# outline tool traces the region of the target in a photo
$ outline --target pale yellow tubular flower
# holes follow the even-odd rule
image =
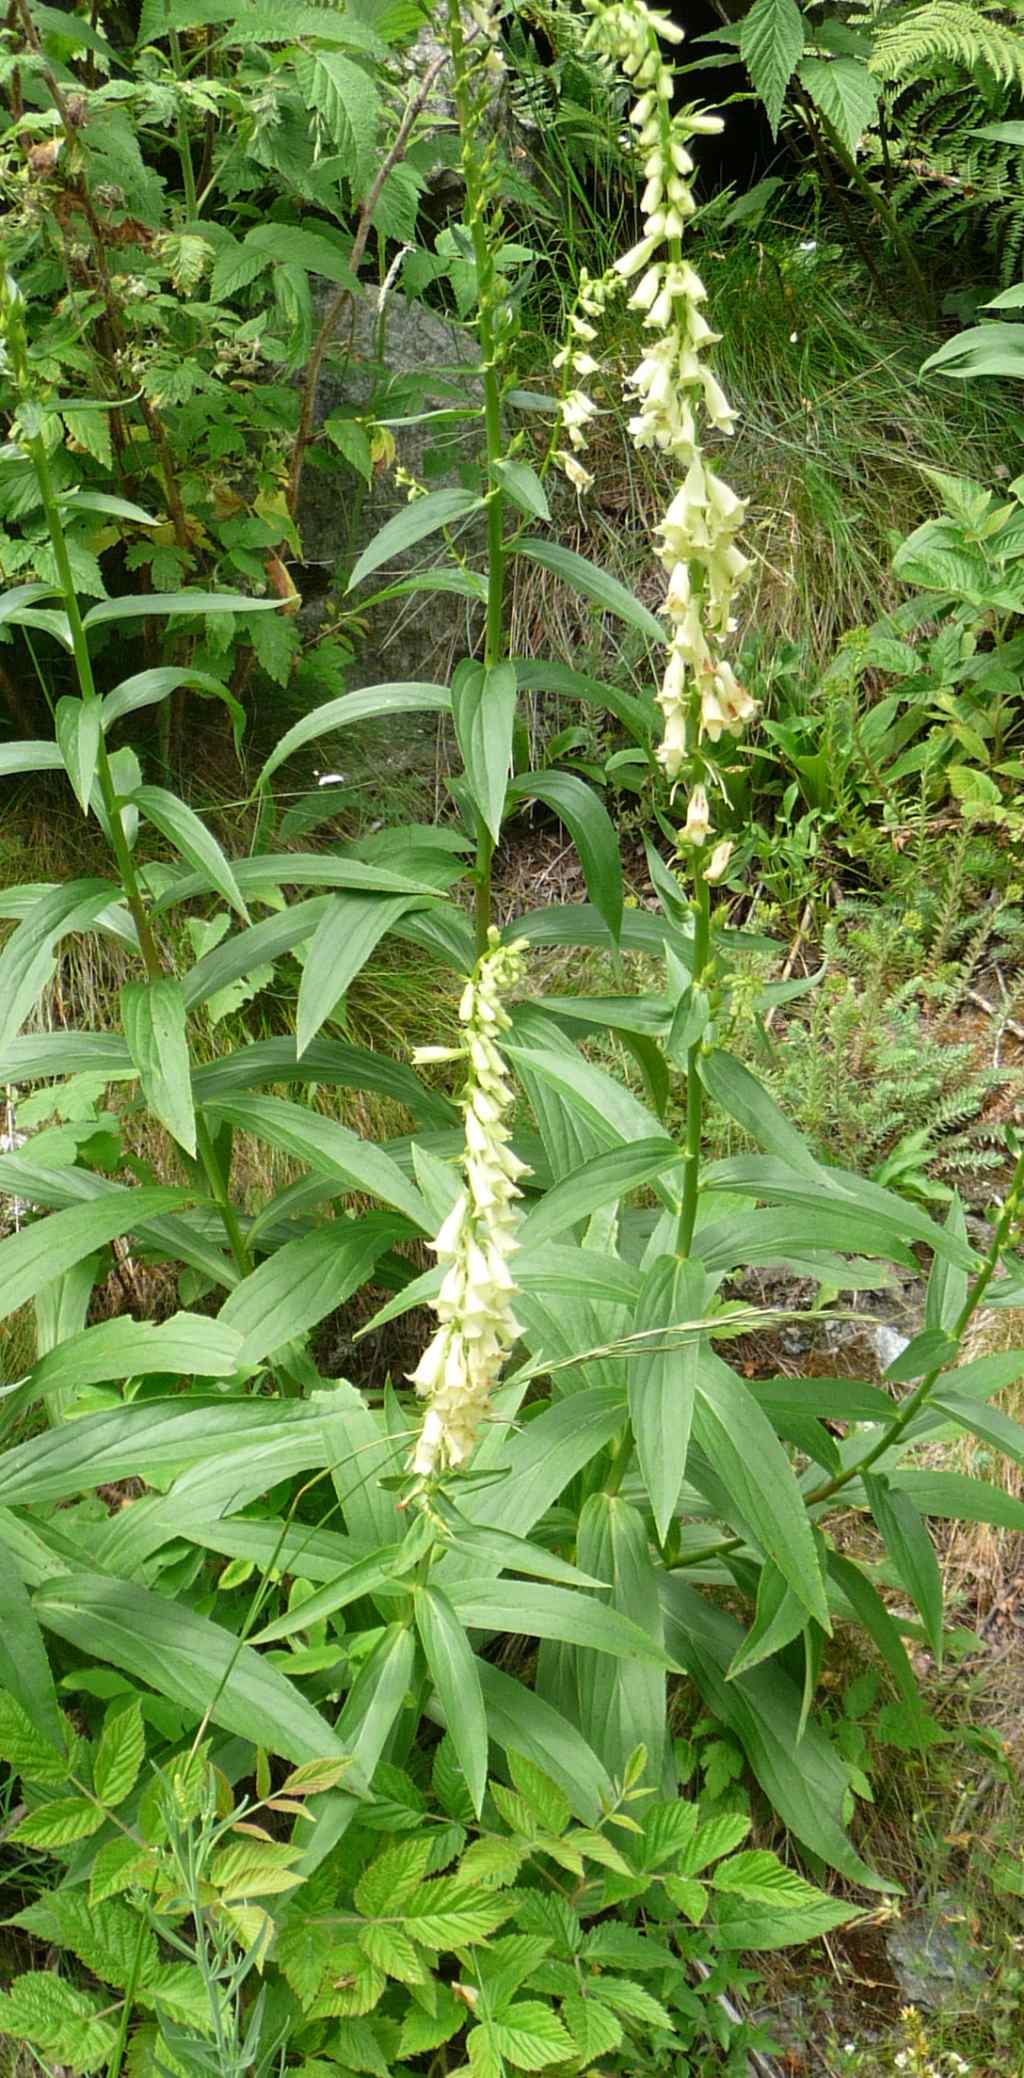
[[[627,290],[631,308],[641,312],[644,333],[654,335],[625,384],[633,412],[627,424],[635,446],[668,454],[678,469],[678,488],[657,530],[658,553],[670,580],[662,609],[669,624],[667,664],[658,697],[664,719],[659,758],[670,781],[678,779],[687,760],[699,761],[699,741],[737,733],[756,708],[736,680],[721,650],[735,629],[735,598],[749,565],[736,542],[746,507],[706,460],[700,443],[703,420],[725,437],[735,431],[735,415],[707,358],[718,337],[703,314],[706,290],[695,269],[680,256],[678,242],[693,211],[691,139],[721,132],[722,120],[706,110],[672,110],[674,80],[659,46],[683,40],[679,26],[643,0],[584,0],[593,18],[585,41],[604,63],[617,68],[639,91],[628,121],[637,138],[644,180],[640,239],[615,262],[609,282]],[[567,448],[578,454],[586,439],[578,409],[567,424]]]
[[[440,1325],[409,1379],[428,1405],[412,1459],[412,1470],[424,1479],[465,1463],[472,1454],[506,1355],[521,1332],[513,1312],[515,1285],[509,1263],[517,1245],[519,1178],[527,1171],[512,1151],[507,1120],[514,1099],[499,1042],[511,1023],[501,998],[522,977],[525,940],[505,946],[492,928],[488,948],[465,987],[459,1008],[468,1073],[462,1100],[464,1119],[463,1187],[432,1245],[445,1272],[434,1308]],[[436,1058],[436,1049],[422,1050]]]

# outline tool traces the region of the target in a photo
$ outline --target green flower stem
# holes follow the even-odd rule
[[[236,1266],[244,1278],[253,1268],[251,1254],[236,1211],[231,1201],[228,1187],[207,1122],[198,1108],[195,1117],[197,1151],[212,1196],[219,1212]]]
[[[861,1458],[805,1496],[808,1511],[832,1499],[871,1468],[880,1458],[888,1453],[929,1399],[939,1377],[947,1367],[940,1363],[927,1373],[902,1405],[894,1421],[886,1426],[880,1438]],[[1020,1214],[1024,1187],[1024,1155],[1023,1151],[1018,1157],[1010,1189],[1004,1202],[984,1263],[968,1293],[953,1329],[951,1339],[959,1345],[993,1278],[1003,1249]],[[689,1553],[674,1562],[676,1568],[681,1569],[725,1555],[742,1547],[746,1540],[733,1536]]]
[[[483,662],[487,671],[503,660],[505,649],[505,577],[506,557],[504,537],[505,499],[493,466],[502,459],[504,447],[498,343],[495,330],[496,270],[487,217],[487,187],[478,139],[479,113],[474,104],[462,17],[458,0],[447,0],[448,40],[452,59],[453,93],[462,143],[461,160],[466,192],[466,217],[471,237],[478,281],[478,334],[482,366],[487,486],[487,544],[488,588]],[[482,828],[477,844],[475,918],[477,957],[486,951],[492,915],[491,875],[494,846],[488,832]]]
[[[703,1124],[703,1091],[698,1068],[702,1037],[698,1036],[687,1052],[686,1085],[686,1130],[684,1148],[684,1174],[676,1253],[681,1257],[688,1256],[692,1244],[698,1206]],[[693,976],[695,986],[699,985],[708,962],[710,947],[710,891],[703,874],[700,847],[694,847],[694,953]]]
[[[85,628],[79,605],[69,558],[62,518],[54,491],[44,439],[40,433],[28,438],[25,444],[33,464],[50,535],[70,630],[77,677],[84,704],[98,698]],[[164,970],[162,960],[151,928],[134,865],[122,825],[118,798],[101,732],[97,760],[97,779],[123,889],[136,929],[142,958],[149,980],[159,979]]]

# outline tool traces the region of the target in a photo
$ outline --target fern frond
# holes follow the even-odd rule
[[[1024,85],[1024,38],[1017,27],[1007,21],[1005,9],[966,0],[923,0],[923,4],[886,9],[874,17],[874,46],[869,67],[888,85],[904,83],[915,75],[933,72],[940,63],[951,63],[973,74],[985,68],[998,83]]]

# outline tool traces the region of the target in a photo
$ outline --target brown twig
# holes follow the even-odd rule
[[[347,301],[351,298],[352,290],[343,285],[332,297],[313,344],[302,387],[299,421],[290,463],[287,502],[289,513],[294,517],[297,509],[305,458],[313,433],[318,387],[323,360]],[[444,51],[428,68],[420,85],[407,106],[394,141],[383,161],[360,208],[349,264],[352,275],[356,274],[364,254],[377,204],[386,179],[404,155],[413,125],[426,104],[435,81],[449,58]]]

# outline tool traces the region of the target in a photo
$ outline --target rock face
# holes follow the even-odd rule
[[[379,470],[369,488],[354,476],[324,472],[316,467],[316,437],[304,473],[298,515],[307,574],[303,616],[309,629],[322,622],[339,560],[361,551],[388,520],[405,507],[408,496],[395,471],[403,471],[431,490],[461,484],[460,471],[479,459],[481,440],[482,385],[475,372],[477,349],[472,336],[454,322],[397,293],[391,293],[380,316],[373,298],[349,306],[338,327],[338,348],[348,353],[343,365],[336,349],[325,365],[318,394],[317,426],[338,413],[365,410],[382,419],[416,419],[418,423],[394,425],[395,465]],[[415,593],[371,607],[349,682],[353,688],[407,678],[448,681],[453,663],[470,650],[481,622],[477,607],[465,599],[444,591]],[[418,569],[450,565],[440,537],[414,547],[366,582],[365,595]],[[471,566],[480,568],[483,527],[476,523],[459,540]],[[464,414],[447,420],[423,416],[438,411]]]

